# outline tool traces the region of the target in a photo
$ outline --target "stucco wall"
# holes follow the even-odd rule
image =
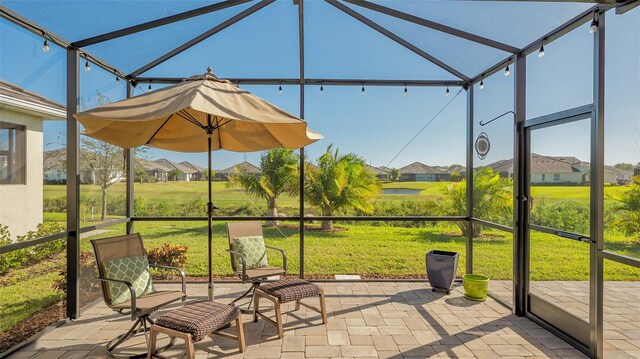
[[[18,184],[14,185],[0,184],[0,224],[8,225],[13,238],[17,235],[21,235],[30,230],[35,230],[38,223],[42,223],[43,219],[43,122],[41,118],[0,107],[0,121],[24,125],[26,129],[26,184]]]

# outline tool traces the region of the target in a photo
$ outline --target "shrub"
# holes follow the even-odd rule
[[[166,242],[160,247],[147,248],[147,256],[150,264],[163,265],[183,268],[187,259],[187,254],[188,247],[183,245],[167,243]],[[163,279],[175,274],[172,272],[161,270],[153,270],[153,274],[158,276]]]
[[[97,268],[95,262],[95,258],[92,252],[88,251],[80,251],[79,261],[80,295],[81,307],[92,302],[100,296],[100,283],[96,280],[94,278],[98,277]],[[66,269],[59,272],[59,277],[53,284],[53,288],[58,291],[66,292],[67,280],[67,274]]]
[[[588,204],[569,200],[566,200],[551,204],[548,204],[543,201],[535,204],[531,214],[531,222],[542,226],[561,229],[567,231],[579,233],[589,233],[590,209]]]
[[[46,258],[50,258],[54,255],[61,252],[65,247],[65,242],[63,238],[45,243],[9,252],[0,256],[0,274],[6,273],[9,269],[18,268],[23,265],[37,262]],[[64,232],[65,228],[62,224],[53,222],[38,224],[36,231],[30,231],[23,235],[16,237],[16,242],[23,242],[43,237],[57,233]],[[10,233],[7,225],[0,225],[0,246],[13,243]]]

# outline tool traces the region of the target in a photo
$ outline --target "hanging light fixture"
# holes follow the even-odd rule
[[[150,80],[147,90],[147,92],[148,92],[152,91],[152,87],[151,84],[152,80]]]
[[[544,48],[544,39],[541,43],[541,46],[538,52],[538,57],[540,58],[544,57],[545,53]]]
[[[115,78],[116,85],[119,85],[120,83],[120,77],[118,75],[116,70],[114,70]]]
[[[449,87],[447,84],[445,92],[445,96],[449,96],[450,92]]]
[[[283,93],[283,90],[281,85],[282,83],[281,81],[278,88],[278,93],[281,94]]]
[[[88,61],[89,60],[86,60],[84,68],[85,72],[89,72],[91,69],[90,65]]]
[[[47,39],[45,38],[44,42],[43,43],[42,48],[43,52],[48,52],[50,49],[49,44]]]
[[[484,89],[484,83],[483,81],[484,77],[484,73],[481,78],[481,83],[480,81],[479,88],[480,90]]]
[[[320,91],[319,89],[320,94],[323,94],[324,93],[323,82],[321,82]]]
[[[599,27],[599,22],[597,18],[597,13],[595,10],[594,12],[592,21],[590,25],[590,33],[592,33],[592,34],[597,32]]]
[[[365,88],[364,83],[362,83],[361,94],[361,95],[365,95],[365,90],[366,92]]]
[[[403,96],[406,96],[408,93],[408,91],[406,83],[405,82],[404,87]]]
[[[504,72],[504,76],[509,76],[510,74],[510,69],[508,63],[507,65]]]

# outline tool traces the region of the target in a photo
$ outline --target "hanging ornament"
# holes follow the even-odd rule
[[[475,149],[478,156],[481,160],[485,159],[490,150],[490,142],[488,136],[485,132],[481,132],[475,142]]]

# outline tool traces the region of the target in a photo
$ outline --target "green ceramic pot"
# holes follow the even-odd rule
[[[465,274],[463,277],[463,285],[466,298],[471,300],[478,301],[485,301],[487,298],[489,279],[488,277],[482,275],[472,274]]]

